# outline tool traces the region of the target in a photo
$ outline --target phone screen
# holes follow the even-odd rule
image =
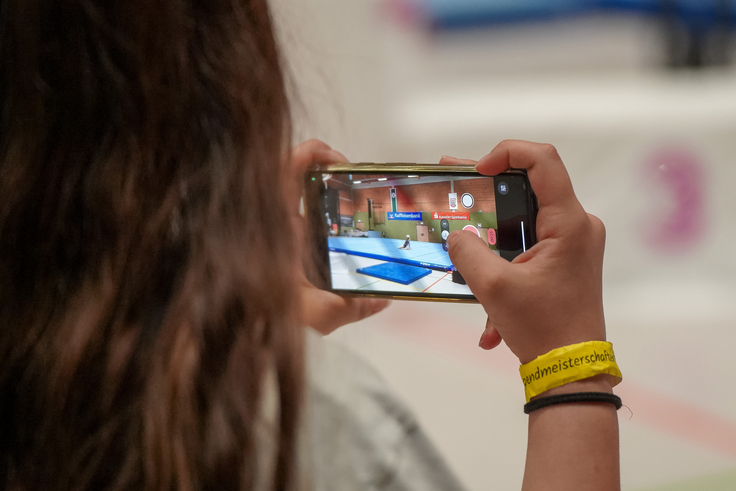
[[[535,240],[535,214],[533,198],[526,174],[503,174],[493,177],[464,173],[339,173],[315,172],[307,176],[307,196],[313,201],[311,222],[318,239],[319,253],[329,271],[326,283],[333,291],[415,297],[474,299],[473,294],[450,260],[446,239],[452,231],[466,230],[478,235],[490,250],[510,261],[533,245]]]

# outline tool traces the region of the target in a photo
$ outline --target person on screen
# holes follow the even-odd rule
[[[410,241],[410,235],[407,235],[406,238],[405,243],[404,241],[403,245],[399,246],[398,249],[405,250],[411,250]]]
[[[384,310],[387,300],[343,297],[314,288],[307,280],[304,222],[299,212],[300,187],[307,166],[348,161],[324,143],[312,140],[291,149],[290,112],[281,58],[266,0],[50,0],[41,6],[20,0],[0,0],[0,282],[0,487],[11,490],[315,490],[454,491],[462,488],[415,418],[368,365],[318,336]],[[600,290],[604,233],[601,223],[583,212],[561,161],[549,146],[506,141],[478,163],[480,173],[495,174],[513,165],[526,168],[540,200],[540,242],[516,263],[502,263],[476,235],[456,231],[448,237],[451,257],[490,317],[480,345],[488,350],[502,340],[522,362],[570,342],[606,339]],[[528,491],[582,489],[612,490],[618,488],[618,434],[615,411],[605,404],[568,403],[541,409],[530,416],[524,488]],[[549,391],[611,392],[609,381],[593,377]]]

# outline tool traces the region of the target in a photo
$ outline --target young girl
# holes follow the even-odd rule
[[[398,249],[407,250],[411,250],[410,241],[410,236],[408,235],[407,234],[406,239],[402,246],[399,246]]]
[[[373,420],[357,405],[333,406],[335,385],[305,374],[306,325],[325,333],[385,308],[386,301],[345,299],[313,288],[303,274],[297,183],[306,165],[346,160],[324,144],[312,141],[289,152],[289,112],[279,54],[265,0],[48,0],[0,0],[0,447],[0,487],[11,490],[454,489],[457,485],[405,412],[373,382],[360,388]],[[600,294],[604,231],[600,222],[586,215],[574,195],[564,167],[551,147],[507,141],[478,163],[478,170],[491,175],[512,166],[526,169],[540,201],[538,244],[512,263],[503,262],[472,234],[454,232],[448,239],[451,257],[490,316],[480,346],[489,349],[503,340],[524,364],[557,347],[606,338]],[[618,489],[618,436],[614,406],[596,401],[557,403],[531,413],[525,489]],[[536,397],[583,392],[608,395],[614,380],[600,374],[547,390]],[[304,416],[322,393],[322,406],[341,413],[344,425]],[[386,441],[367,421],[389,421],[397,431]],[[350,426],[352,439],[319,438]],[[333,356],[335,373],[347,361]]]

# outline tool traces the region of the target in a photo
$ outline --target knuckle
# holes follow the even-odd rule
[[[319,147],[328,147],[325,143],[318,139],[314,138],[304,141],[304,145],[314,148]]]
[[[516,145],[519,143],[518,140],[510,139],[507,139],[503,140],[497,144],[494,150],[499,150],[508,151],[510,152],[514,147]]]
[[[485,286],[488,291],[493,292],[498,292],[502,290],[506,287],[507,281],[506,277],[502,275],[498,274],[488,274],[484,279]]]
[[[299,155],[306,156],[325,150],[329,150],[330,148],[327,144],[317,139],[309,139],[295,146],[293,150],[294,153]]]
[[[312,141],[313,149],[314,152],[328,152],[332,151],[332,147],[326,143],[320,140],[314,139],[310,141]]]
[[[599,218],[592,214],[588,214],[589,224],[589,229],[593,239],[595,243],[601,246],[605,246],[606,236],[606,229],[604,224]]]
[[[605,225],[600,218],[594,215],[589,214],[590,219],[594,232],[599,239],[605,240],[606,236],[606,229]]]
[[[551,144],[547,143],[542,143],[544,144],[540,144],[542,152],[547,156],[552,159],[557,160],[561,160],[559,153],[555,146]]]
[[[490,299],[499,297],[500,292],[502,292],[506,286],[506,280],[498,274],[483,274],[476,278],[473,284],[468,283],[471,289],[479,300],[484,303]]]

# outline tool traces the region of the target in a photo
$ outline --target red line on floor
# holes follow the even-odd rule
[[[736,460],[736,419],[726,417],[644,386],[626,378],[616,391],[634,414],[630,422],[641,424]],[[476,346],[485,326],[479,324],[474,332],[465,327],[457,328],[458,319],[441,313],[433,309],[431,323],[417,322],[415,310],[395,307],[382,314],[387,322],[381,325],[385,332],[428,347],[515,379],[519,379],[519,399],[524,400],[518,371],[519,361],[503,344],[489,353]],[[629,420],[629,411],[624,408],[620,414],[623,420]]]
[[[425,292],[431,288],[448,275],[451,273],[446,273],[446,274],[431,285],[421,292],[423,293]]]

